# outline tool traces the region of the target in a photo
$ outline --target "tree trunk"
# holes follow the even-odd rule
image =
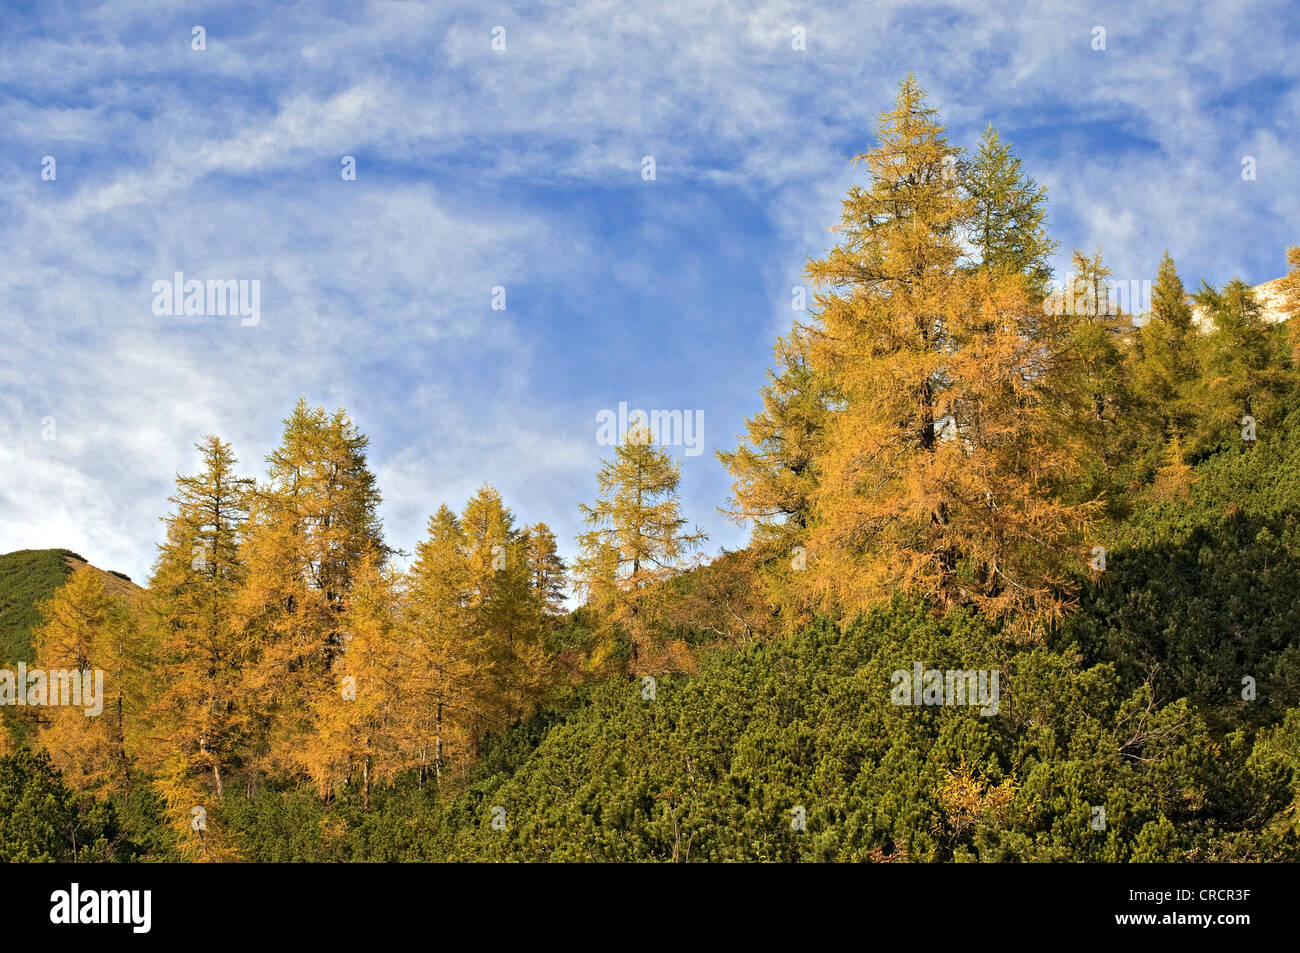
[[[440,782],[441,778],[443,761],[442,758],[442,714],[443,704],[440,698],[436,706],[435,728],[435,746],[434,759],[435,781]]]

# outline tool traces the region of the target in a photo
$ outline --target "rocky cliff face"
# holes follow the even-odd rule
[[[1288,318],[1281,288],[1282,278],[1278,278],[1253,287],[1254,292],[1263,306],[1263,314],[1266,320],[1272,323],[1282,322]],[[1203,311],[1189,296],[1189,302],[1192,308],[1193,319],[1197,326],[1204,328],[1209,321]]]

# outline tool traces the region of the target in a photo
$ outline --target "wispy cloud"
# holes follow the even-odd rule
[[[233,441],[247,469],[257,472],[296,396],[347,407],[371,437],[390,541],[411,550],[439,501],[459,504],[484,479],[498,484],[522,520],[545,519],[570,540],[603,449],[595,441],[595,412],[618,405],[703,409],[708,448],[727,447],[754,409],[772,339],[790,323],[790,292],[807,257],[822,252],[853,172],[848,157],[871,144],[872,121],[905,73],[915,71],[965,145],[992,121],[1052,191],[1052,217],[1063,248],[1103,246],[1117,275],[1143,277],[1169,246],[1188,280],[1277,277],[1300,215],[1300,87],[1293,49],[1300,13],[1285,1],[1218,6],[1015,3],[990,13],[984,3],[760,4],[688,3],[660,9],[595,0],[573,4],[428,5],[398,2],[299,4],[268,7],[113,2],[5,12],[0,37],[0,339],[0,549],[69,545],[99,564],[145,576],[174,474],[195,468],[194,440],[210,431]],[[260,280],[263,320],[253,328],[227,317],[158,318],[150,310],[152,282],[174,275]],[[745,538],[716,514],[729,482],[710,454],[683,459],[685,513],[727,546]],[[340,178],[343,156],[357,160],[356,181]],[[191,49],[193,26],[206,28],[207,49]],[[1257,160],[1254,182],[1239,175],[1245,155]],[[41,179],[45,155],[56,159],[57,179]],[[655,157],[655,180],[642,179],[642,157]],[[506,310],[490,307],[496,286],[506,288]],[[1092,48],[1095,26],[1106,28],[1106,50]],[[500,25],[506,49],[491,48]]]

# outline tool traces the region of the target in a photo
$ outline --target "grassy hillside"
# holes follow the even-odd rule
[[[33,658],[32,631],[39,622],[38,605],[51,597],[75,571],[87,571],[99,574],[107,590],[115,595],[133,597],[145,592],[124,574],[102,570],[89,564],[81,555],[65,549],[22,550],[0,555],[0,666],[12,667],[19,661],[31,662]],[[31,722],[15,716],[13,708],[0,709],[0,723],[14,742],[30,739]],[[0,746],[6,742],[0,737]]]
[[[73,571],[84,568],[100,574],[107,590],[117,595],[134,595],[143,591],[122,573],[101,570],[89,564],[81,555],[65,549],[22,550],[0,555],[0,664],[8,664],[20,660],[31,661],[31,631],[38,620],[37,605],[51,596]]]
[[[0,556],[0,664],[11,664],[17,660],[31,660],[31,631],[38,620],[37,605],[51,596],[67,579],[80,556],[63,549],[21,550]]]

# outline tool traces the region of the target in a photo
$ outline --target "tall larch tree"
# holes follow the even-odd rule
[[[559,555],[556,537],[546,523],[540,522],[524,528],[522,535],[532,590],[547,615],[554,616],[563,613],[567,584],[567,570],[563,559]]]
[[[79,568],[40,608],[41,623],[33,632],[35,667],[47,673],[46,692],[53,691],[51,672],[102,673],[102,693],[97,700],[100,712],[88,715],[89,699],[82,695],[83,706],[49,705],[49,694],[39,712],[39,740],[72,786],[104,796],[112,794],[129,800],[137,784],[138,757],[151,693],[155,646],[136,599],[109,594],[95,569]]]
[[[248,707],[239,690],[241,669],[247,660],[249,647],[235,611],[235,598],[246,580],[239,546],[255,481],[239,475],[230,445],[209,435],[196,445],[204,464],[199,475],[177,477],[171,512],[164,518],[165,534],[150,582],[150,620],[158,635],[158,692],[149,711],[149,743],[143,753],[182,853],[199,860],[229,859],[235,855],[229,837],[221,828],[220,806],[229,774],[241,761]],[[204,810],[204,829],[195,830],[193,808]]]
[[[1004,274],[1016,274],[1024,277],[1031,293],[1044,294],[1052,274],[1049,259],[1058,246],[1045,230],[1047,189],[1025,173],[1021,161],[990,125],[983,135],[974,157],[964,171],[964,180],[972,202],[970,231],[971,241],[977,252],[976,267]]]
[[[369,559],[381,564],[388,554],[377,513],[380,495],[366,458],[367,438],[358,431],[342,409],[331,415],[300,400],[285,422],[282,444],[268,457],[268,480],[252,501],[244,552],[248,580],[237,600],[242,621],[254,636],[255,663],[247,668],[244,690],[264,700],[266,708],[260,754],[266,764],[291,770],[298,741],[311,734],[310,712],[318,694],[333,690],[332,664],[344,647],[341,617],[358,568]]]
[[[403,743],[403,701],[413,661],[412,649],[401,628],[396,578],[392,571],[380,565],[378,553],[366,556],[353,573],[340,621],[343,634],[342,649],[332,662],[333,688],[315,695],[312,702],[313,733],[297,751],[299,763],[312,780],[323,800],[328,800],[347,783],[354,782],[360,787],[364,808],[369,809],[371,789],[375,783],[389,783],[410,763],[409,750]]]
[[[687,530],[687,520],[681,516],[678,492],[681,476],[680,465],[667,451],[655,445],[649,427],[635,424],[617,445],[613,459],[603,461],[597,476],[598,499],[593,505],[579,504],[588,531],[578,537],[580,555],[574,566],[575,582],[602,616],[602,628],[592,659],[598,667],[611,658],[617,633],[628,640],[632,670],[677,663],[674,653],[662,658],[653,638],[654,613],[652,602],[663,588],[656,586],[681,571],[686,557],[706,539],[704,532]]]
[[[843,204],[840,245],[807,266],[807,274],[824,292],[812,364],[835,398],[818,461],[819,484],[814,496],[815,522],[807,574],[821,603],[851,614],[900,590],[929,596],[940,609],[969,603],[994,616],[1012,616],[1029,631],[1057,616],[1068,601],[1063,563],[1095,506],[1089,500],[1067,505],[1053,496],[1053,481],[1077,468],[1080,446],[1047,397],[1062,386],[1063,362],[1069,338],[1062,315],[1042,306],[1038,256],[1019,251],[993,228],[983,232],[990,254],[1005,257],[984,267],[970,254],[977,204],[961,173],[960,150],[948,143],[942,125],[913,76],[902,82],[895,106],[879,118],[877,148],[856,158],[868,168],[869,184],[852,186]],[[1009,204],[1032,202],[1039,191],[1029,183],[1009,188],[989,173],[980,193],[987,203],[1000,193]]]
[[[769,601],[779,609],[787,632],[807,622],[811,613],[806,587],[799,585],[795,574],[803,571],[812,515],[812,497],[817,484],[816,458],[832,396],[826,389],[824,378],[814,374],[809,358],[810,329],[797,323],[789,335],[778,339],[775,346],[776,367],[767,373],[768,381],[761,391],[763,409],[747,421],[745,438],[735,451],[718,451],[718,457],[734,479],[731,500],[724,513],[737,524],[753,524],[752,545],[761,561],[759,570]]]
[[[1064,311],[1072,322],[1072,344],[1069,357],[1070,393],[1060,399],[1069,414],[1072,426],[1087,442],[1087,475],[1077,481],[1075,499],[1103,498],[1112,512],[1120,503],[1124,487],[1131,479],[1135,450],[1139,444],[1138,401],[1133,384],[1129,349],[1136,334],[1132,315],[1124,312],[1112,290],[1111,273],[1099,248],[1091,255],[1076,249],[1072,254],[1071,271],[1065,282]]]
[[[469,624],[471,570],[459,517],[444,503],[429,520],[426,538],[418,547],[406,583],[406,613],[412,657],[407,690],[408,705],[405,721],[410,733],[409,743],[423,778],[429,770],[439,782],[447,769],[463,764],[472,752],[472,745],[490,723],[496,660],[493,656],[488,633]]]
[[[476,638],[489,647],[493,659],[495,727],[501,727],[529,713],[545,689],[547,663],[542,601],[533,585],[533,577],[526,539],[516,526],[514,516],[496,489],[485,483],[468,502],[460,520],[470,571],[467,608],[468,622]]]
[[[204,469],[196,476],[178,476],[170,514],[163,519],[166,531],[150,582],[151,604],[159,630],[162,689],[150,714],[160,759],[182,762],[186,775],[205,776],[205,787],[219,799],[223,795],[225,774],[239,756],[240,720],[238,693],[239,669],[248,657],[242,630],[235,619],[234,600],[246,579],[239,546],[255,481],[239,475],[230,445],[208,435],[198,445]]]
[[[1181,445],[1195,428],[1195,412],[1191,396],[1198,377],[1196,331],[1187,292],[1167,249],[1161,258],[1152,287],[1150,313],[1137,335],[1132,353],[1134,363],[1133,384],[1152,429],[1153,443],[1167,447],[1175,440]]]

